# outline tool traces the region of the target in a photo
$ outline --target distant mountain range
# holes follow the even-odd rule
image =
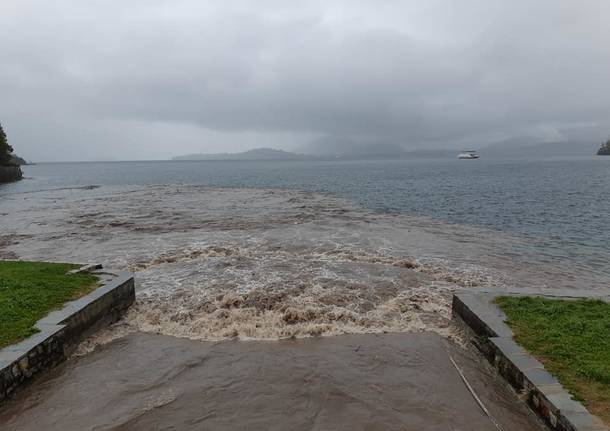
[[[525,143],[523,139],[517,138],[500,142],[480,149],[479,154],[483,157],[487,156],[500,157],[557,157],[588,156],[595,155],[599,147],[599,143],[593,142],[576,142],[572,141],[558,142],[532,143]]]
[[[171,160],[303,160],[312,159],[313,157],[275,149],[267,148],[257,148],[248,151],[235,153],[192,154],[174,157]]]
[[[507,158],[518,158],[523,157],[527,158],[585,156],[595,155],[600,145],[593,139],[584,139],[580,140],[572,139],[560,142],[540,142],[528,137],[517,137],[487,145],[472,148],[407,150],[400,143],[384,141],[361,142],[353,141],[348,138],[327,136],[314,140],[302,149],[304,153],[343,159],[362,159],[403,158],[408,159],[431,158],[456,158],[460,150],[477,150],[482,157]]]
[[[338,159],[345,160],[388,159],[452,159],[457,157],[459,149],[419,150],[408,151],[398,144],[382,142],[364,144],[338,140],[334,142],[329,139],[319,139],[303,150],[309,154],[301,154],[269,148],[258,148],[243,152],[235,153],[193,154],[175,157],[171,160],[325,160]],[[477,150],[481,157],[504,158],[541,158],[583,156],[595,155],[599,147],[599,143],[583,142],[557,142],[533,143],[523,138],[514,138],[484,147]]]

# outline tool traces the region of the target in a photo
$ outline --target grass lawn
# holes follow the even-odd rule
[[[77,298],[93,290],[97,284],[97,277],[86,273],[66,275],[67,272],[78,267],[78,265],[37,262],[7,261],[0,261],[0,348],[4,347],[28,337],[38,331],[33,325],[52,310],[59,308],[66,302]]]
[[[500,297],[495,301],[507,315],[507,323],[512,329],[515,335],[515,340],[543,363],[546,369],[554,375],[575,398],[583,402],[592,413],[600,417],[606,424],[610,424],[610,304],[599,300],[559,300],[534,297]]]

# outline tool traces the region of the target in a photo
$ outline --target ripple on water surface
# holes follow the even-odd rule
[[[429,330],[451,338],[450,307],[451,291],[462,288],[576,288],[602,286],[605,280],[590,272],[584,275],[579,267],[529,259],[522,251],[532,247],[532,239],[472,227],[452,225],[406,215],[374,213],[339,198],[299,191],[264,189],[220,189],[198,186],[167,186],[103,187],[5,195],[0,222],[9,227],[0,237],[0,256],[79,262],[102,262],[108,267],[135,271],[138,283],[137,302],[120,325],[97,336],[102,341],[135,330],[207,340],[228,338],[261,339],[344,333]]]

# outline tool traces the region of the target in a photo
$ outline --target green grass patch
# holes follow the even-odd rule
[[[610,425],[610,304],[599,300],[560,300],[535,297],[500,297],[495,301],[507,315],[507,323],[513,331],[515,340],[544,364],[546,369],[553,374],[575,398],[583,402],[592,413],[597,415]]]
[[[64,303],[77,298],[93,290],[97,284],[97,277],[87,273],[82,273],[67,275],[67,272],[78,267],[78,265],[37,262],[9,261],[0,261],[0,348],[12,344],[38,332],[34,325],[37,321],[45,316],[52,310],[60,308]]]

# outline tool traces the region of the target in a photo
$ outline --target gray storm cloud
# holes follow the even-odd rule
[[[610,131],[610,2],[581,0],[497,1],[492,0],[374,1],[164,1],[160,0],[52,1],[4,0],[0,5],[0,118],[13,144],[27,157],[38,160],[77,160],[103,158],[163,158],[186,152],[237,151],[260,145],[292,149],[325,136],[368,142],[393,142],[412,148],[450,147],[466,142],[491,142],[516,136],[561,140],[566,132]]]

